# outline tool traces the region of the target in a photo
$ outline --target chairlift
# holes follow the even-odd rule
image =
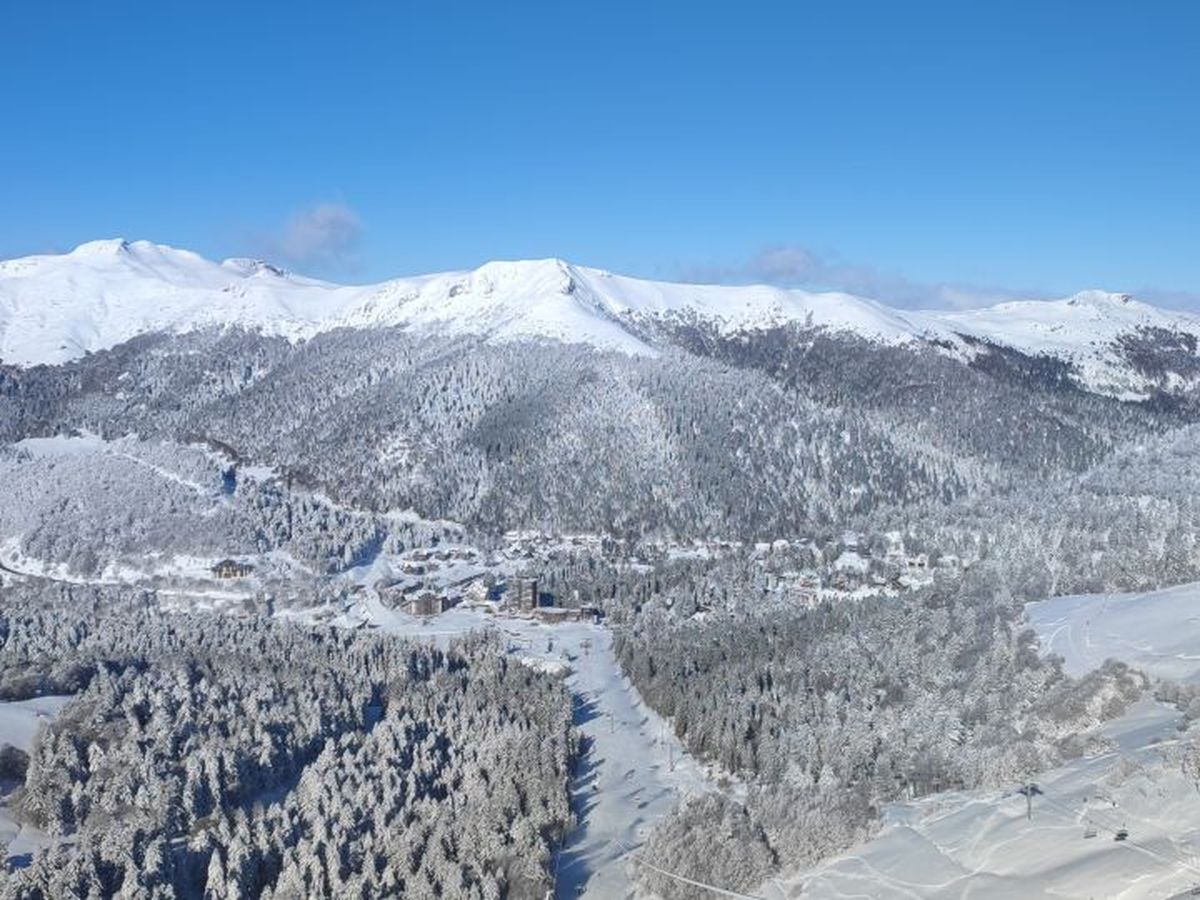
[[[1097,837],[1097,831],[1095,827],[1090,825],[1085,828],[1083,835],[1083,839],[1089,839]]]
[[[1117,831],[1114,837],[1114,841],[1124,841],[1128,838],[1129,834],[1128,830],[1126,828],[1122,828]]]

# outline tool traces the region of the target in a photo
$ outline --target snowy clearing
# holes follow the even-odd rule
[[[67,702],[71,700],[71,695],[48,695],[21,701],[0,702],[0,745],[9,744],[26,752],[31,750],[34,736],[39,725],[53,719]]]
[[[1072,675],[1080,675],[1097,667],[1111,656],[1156,676],[1185,681],[1197,681],[1200,677],[1200,584],[1193,583],[1145,593],[1080,595],[1055,598],[1027,606],[1027,616],[1041,638],[1044,648],[1063,657],[1065,670]]]

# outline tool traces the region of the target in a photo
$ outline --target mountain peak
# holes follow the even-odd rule
[[[195,252],[145,240],[130,241],[122,237],[86,242],[79,245],[72,251],[59,257],[42,257],[47,260],[61,259],[69,261],[107,262],[116,261],[132,265],[181,267],[190,270],[199,270],[216,265]]]
[[[75,257],[113,257],[128,253],[131,247],[130,242],[123,238],[94,240],[82,243],[67,255]]]
[[[289,275],[289,271],[260,258],[234,257],[223,260],[221,266],[245,277],[261,275],[284,278]]]
[[[36,256],[0,263],[0,361],[22,365],[65,362],[89,351],[106,349],[142,333],[231,325],[299,339],[333,328],[401,327],[417,333],[471,335],[486,341],[554,340],[638,355],[655,354],[674,325],[701,325],[727,337],[791,326],[849,335],[882,344],[937,346],[969,355],[961,340],[969,338],[1072,361],[1086,383],[1102,387],[1127,383],[1121,337],[1151,329],[1200,335],[1200,315],[1156,309],[1117,292],[1085,291],[1058,301],[1017,301],[969,311],[896,310],[873,300],[837,292],[818,293],[761,285],[741,286],[682,284],[628,277],[573,264],[561,258],[489,261],[471,270],[403,278],[372,285],[344,286],[298,277],[260,259],[233,258],[217,264],[192,252],[147,242],[116,238],[84,243],[68,254]]]
[[[541,291],[549,288],[565,295],[572,293],[576,283],[575,268],[562,259],[553,258],[523,260],[495,260],[487,262],[471,272],[469,281],[487,294],[499,287],[525,289],[532,291]]]
[[[1132,295],[1125,293],[1116,293],[1095,289],[1078,292],[1066,300],[1067,305],[1075,306],[1088,305],[1100,307],[1107,306],[1128,306],[1133,299]]]

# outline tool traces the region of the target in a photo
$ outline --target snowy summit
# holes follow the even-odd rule
[[[892,344],[919,344],[930,340],[969,355],[964,337],[1011,347],[1027,354],[1050,354],[1076,365],[1089,385],[1117,394],[1130,387],[1117,346],[1122,337],[1147,331],[1200,337],[1200,316],[1159,310],[1123,295],[1093,291],[1056,301],[1019,301],[971,311],[915,311],[894,309],[873,300],[837,292],[812,292],[765,286],[713,286],[642,280],[555,259],[489,262],[473,270],[401,278],[371,285],[341,285],[299,276],[261,260],[230,259],[218,264],[191,252],[148,242],[116,240],[90,241],[65,254],[34,256],[0,262],[0,362],[21,366],[62,363],[150,332],[183,332],[213,326],[236,326],[298,340],[336,327],[401,327],[418,332],[476,335],[491,341],[548,339],[634,354],[654,354],[653,325],[702,323],[726,336],[790,324]]]

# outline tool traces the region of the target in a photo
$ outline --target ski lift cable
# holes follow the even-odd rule
[[[615,838],[612,842],[625,851],[628,857],[642,866],[656,873],[688,885],[706,890],[719,896],[734,898],[738,900],[767,900],[762,896],[742,893],[692,879],[682,875],[660,868],[642,858],[640,854]]]
[[[1175,865],[1188,870],[1195,874],[1200,875],[1200,868],[1183,859],[1175,853],[1171,853],[1170,857],[1128,838],[1128,835],[1122,842],[1129,846],[1136,849],[1169,865]],[[1125,827],[1113,827],[1111,823],[1091,813],[1084,813],[1084,817],[1102,830],[1110,832],[1115,836],[1122,831],[1128,831]],[[1072,816],[1076,816],[1076,811],[1044,794],[1041,799],[1060,811]]]
[[[1115,827],[1109,822],[1104,821],[1101,817],[1085,812],[1084,819],[1116,837],[1123,831],[1126,836],[1120,840],[1131,849],[1135,849],[1165,864],[1179,867],[1200,876],[1200,869],[1173,852],[1168,856],[1130,839],[1125,826]],[[1075,810],[1043,794],[1043,800],[1063,813],[1073,817],[1077,814]]]
[[[1122,831],[1129,832],[1124,824],[1116,825],[1105,817],[1093,811],[1085,811],[1082,815],[1086,822],[1099,829],[1116,835]],[[1066,805],[1050,797],[1043,795],[1043,800],[1067,815],[1076,816],[1077,812]],[[1129,841],[1127,836],[1124,840],[1140,848],[1143,846],[1133,841]],[[1161,857],[1158,853],[1143,847],[1148,853]],[[1179,865],[1189,866],[1184,860],[1178,859]]]
[[[1127,830],[1124,824],[1118,826],[1104,816],[1094,811],[1083,811],[1082,816],[1085,821],[1101,830],[1115,834],[1123,830]],[[1078,811],[1063,803],[1049,796],[1042,794],[1042,801],[1047,803],[1065,815],[1074,816],[1081,815]]]

